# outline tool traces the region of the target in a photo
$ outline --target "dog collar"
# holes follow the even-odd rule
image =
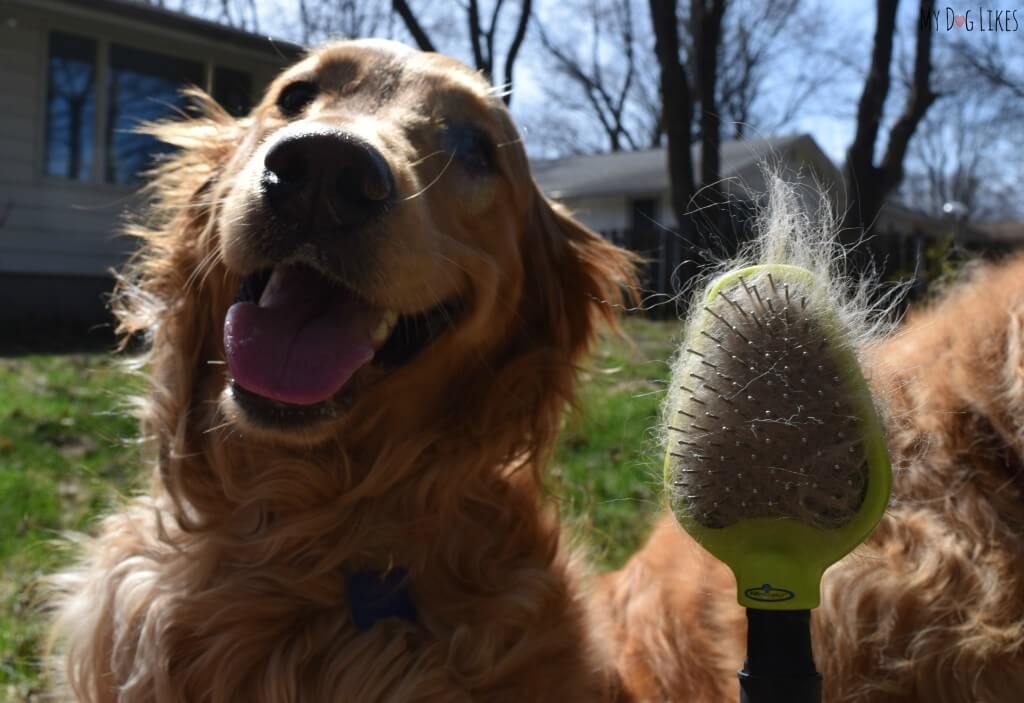
[[[347,595],[353,623],[362,633],[369,630],[377,621],[388,618],[399,618],[411,623],[416,623],[416,611],[408,589],[406,568],[394,568],[385,573],[366,571],[350,573],[346,576]]]

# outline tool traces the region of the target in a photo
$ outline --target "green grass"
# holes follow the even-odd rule
[[[562,433],[553,468],[554,477],[561,479],[561,496],[563,516],[603,567],[620,566],[643,540],[651,524],[651,515],[659,509],[662,459],[654,431],[669,370],[668,364],[679,329],[678,323],[662,323],[630,319],[625,326],[629,341],[612,337],[602,341],[588,371],[583,375],[578,411],[570,416]]]
[[[55,544],[63,530],[85,530],[117,495],[130,493],[140,482],[136,423],[124,409],[125,402],[138,387],[138,380],[121,370],[114,356],[100,355],[53,355],[0,359],[0,701],[26,701],[39,699],[39,654],[45,640],[45,624],[37,610],[39,577],[60,567],[68,555]],[[643,539],[659,503],[660,457],[652,437],[677,325],[628,319],[625,327],[631,342],[617,337],[603,340],[583,379],[579,411],[569,417],[554,462],[553,475],[560,488],[562,514],[580,540],[588,544],[596,560],[604,567],[619,566]]]
[[[112,357],[97,355],[0,358],[0,700],[24,700],[32,698],[38,675],[38,656],[44,636],[44,627],[34,607],[38,600],[37,578],[61,565],[64,555],[53,543],[62,530],[83,530],[116,492],[130,490],[137,474],[136,450],[128,441],[136,435],[136,423],[119,409],[134,385],[131,379],[116,367]]]

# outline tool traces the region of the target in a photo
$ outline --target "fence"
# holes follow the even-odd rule
[[[848,272],[871,270],[883,282],[912,281],[909,299],[918,299],[925,295],[930,284],[946,276],[965,260],[999,257],[1014,248],[1003,241],[958,239],[952,229],[944,234],[915,230],[908,232],[887,231],[868,236],[848,259]],[[644,259],[640,272],[641,292],[650,301],[665,300],[687,289],[687,276],[694,273],[696,268],[683,266],[684,248],[679,235],[668,228],[602,230],[602,235],[612,243],[640,254]],[[716,238],[714,256],[727,257],[735,254],[739,242],[750,236],[750,230],[741,224],[726,236]],[[656,317],[674,316],[677,311],[675,305],[652,305],[646,314]]]

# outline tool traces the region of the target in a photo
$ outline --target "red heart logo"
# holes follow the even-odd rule
[[[959,16],[955,16],[954,20],[957,27],[963,27],[965,23],[965,16],[961,15]]]

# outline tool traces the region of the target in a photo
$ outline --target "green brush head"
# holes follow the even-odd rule
[[[810,271],[794,266],[771,263],[732,271],[714,282],[690,327],[669,398],[665,480],[673,512],[684,529],[735,572],[739,602],[748,608],[786,610],[811,609],[820,603],[820,582],[823,572],[864,540],[881,518],[890,496],[891,472],[883,431],[847,331],[841,325],[824,286]]]

